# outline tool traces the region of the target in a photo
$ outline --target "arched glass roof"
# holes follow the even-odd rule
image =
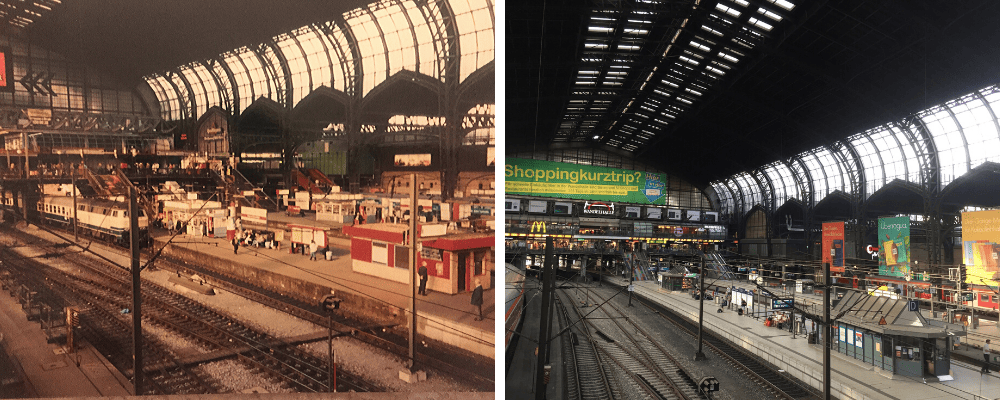
[[[196,61],[166,72],[144,77],[160,103],[161,117],[170,120],[197,117],[213,106],[240,112],[258,98],[264,97],[292,107],[315,89],[324,86],[350,94],[363,96],[397,72],[405,70],[419,73],[443,81],[454,79],[460,82],[494,59],[494,0],[448,0],[426,1],[382,0],[345,13],[342,20],[318,22],[276,36],[267,42],[235,49],[208,60]],[[449,72],[450,62],[457,62],[457,70]]]
[[[820,147],[789,158],[788,163],[804,163],[808,173],[799,178],[781,161],[761,168],[774,186],[776,208],[787,199],[802,196],[800,187],[812,187],[814,204],[836,190],[858,195],[870,196],[891,181],[897,179],[921,185],[932,184],[941,188],[985,162],[1000,162],[1000,122],[995,111],[1000,107],[1000,85],[994,85],[916,113],[915,118],[890,122],[851,136],[828,147]],[[742,213],[763,201],[761,184],[744,172],[721,181],[712,182],[712,187],[718,192],[723,212]],[[937,168],[938,182],[922,182],[922,171]],[[852,182],[855,165],[860,165],[864,182]],[[932,149],[934,157],[922,156],[921,149]],[[729,195],[746,197],[743,199],[730,199]],[[800,182],[799,179],[811,179],[811,182]],[[863,189],[864,193],[853,193]]]

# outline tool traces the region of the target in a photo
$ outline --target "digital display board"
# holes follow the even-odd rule
[[[590,200],[627,202],[632,203],[665,205],[666,174],[546,161],[515,158],[506,158],[505,169],[505,193]]]

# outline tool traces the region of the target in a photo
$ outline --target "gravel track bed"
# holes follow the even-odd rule
[[[339,368],[364,377],[386,388],[390,391],[401,392],[441,392],[472,391],[472,389],[447,377],[429,373],[426,381],[409,384],[399,379],[399,371],[405,369],[404,361],[382,350],[356,340],[341,337],[333,339],[333,346]],[[328,358],[328,345],[327,341],[323,341],[300,345],[299,348],[306,350],[315,356],[322,358]]]
[[[213,377],[220,383],[229,389],[234,392],[242,392],[256,388],[261,388],[270,393],[291,393],[295,391],[271,381],[262,375],[253,371],[237,361],[233,360],[222,360],[200,365],[197,368]]]

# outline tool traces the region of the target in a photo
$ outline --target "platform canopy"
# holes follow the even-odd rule
[[[843,297],[831,311],[834,321],[848,324],[883,334],[928,338],[943,338],[953,336],[965,336],[964,326],[926,318],[918,311],[911,311],[908,306],[908,300],[874,295],[872,293],[852,291]],[[885,324],[879,324],[884,317]]]

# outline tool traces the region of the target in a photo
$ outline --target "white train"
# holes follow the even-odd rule
[[[124,246],[128,246],[130,238],[130,223],[128,213],[128,204],[124,202],[111,200],[82,198],[77,197],[77,216],[79,229],[89,235]],[[71,227],[73,222],[73,198],[68,196],[43,196],[37,204],[37,209],[42,220],[46,222],[66,227]],[[138,219],[140,246],[147,246],[150,242],[148,231],[148,218],[140,208]]]
[[[505,314],[505,352],[510,350],[510,344],[514,335],[519,329],[520,323],[523,317],[525,306],[525,270],[523,267],[519,268],[509,263],[506,264],[505,281],[506,295],[505,305],[506,309]]]

